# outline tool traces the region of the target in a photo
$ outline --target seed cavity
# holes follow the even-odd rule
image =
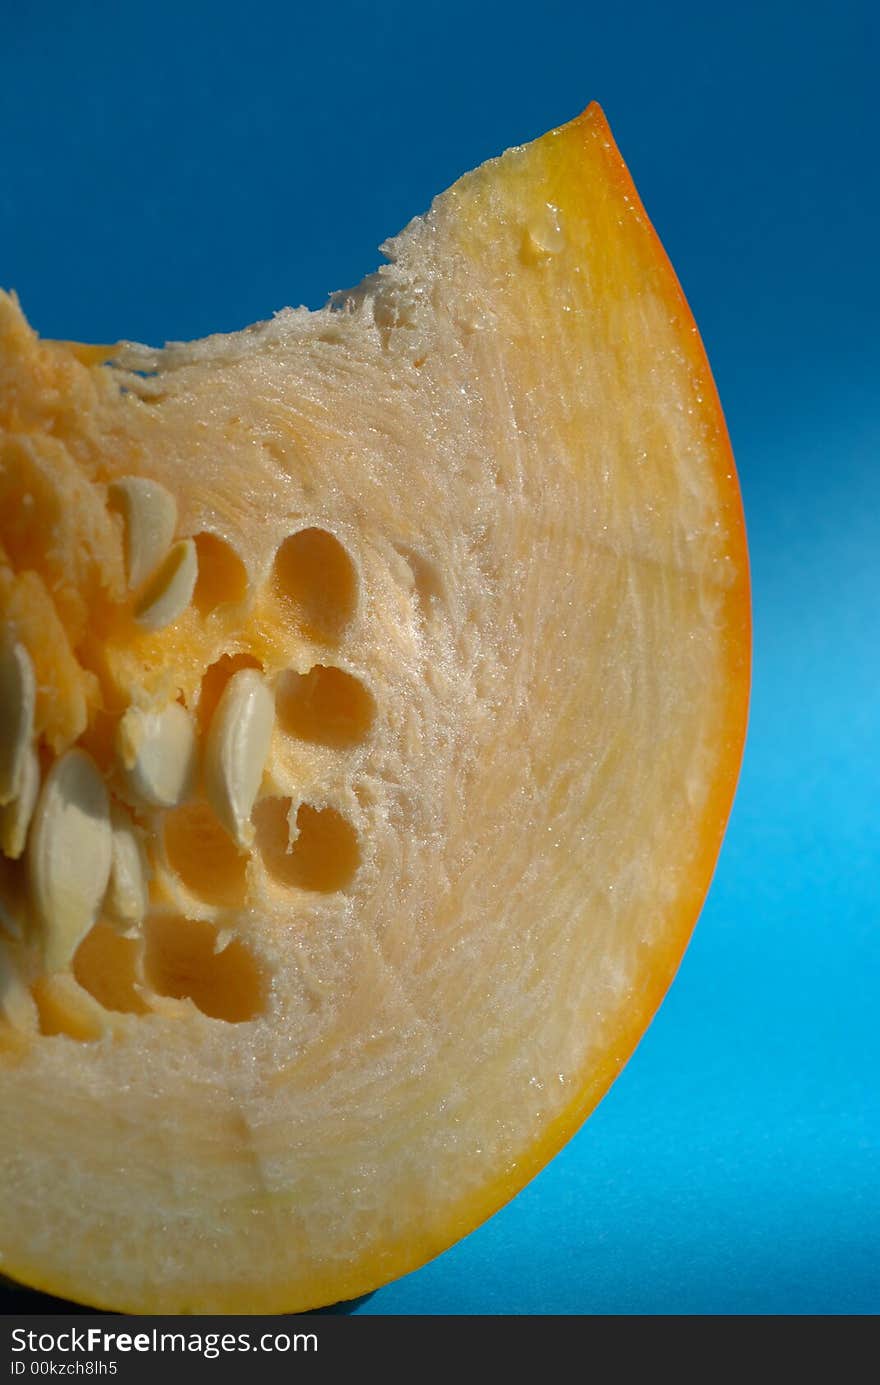
[[[131,476],[112,482],[108,488],[108,505],[122,515],[125,528],[124,551],[127,581],[130,590],[136,590],[148,579],[165,556],[172,542],[177,524],[177,505],[174,496],[161,484],[145,477]]]
[[[149,904],[148,871],[145,854],[139,837],[131,821],[115,803],[111,808],[112,848],[111,868],[104,908],[105,915],[123,931],[136,930],[145,916]]]
[[[220,824],[208,804],[197,800],[166,815],[163,826],[165,853],[169,866],[186,889],[201,902],[215,907],[238,908],[246,901],[247,857],[241,853],[227,832]]]
[[[23,766],[33,737],[36,683],[32,661],[25,647],[17,642],[4,640],[0,647],[0,806],[8,804],[18,793]]]
[[[224,946],[216,928],[208,922],[179,917],[156,916],[149,921],[146,932],[145,977],[148,984],[158,995],[191,1000],[196,1007],[209,1017],[233,1023],[245,1022],[258,1016],[265,1008],[268,988],[265,975],[250,949],[235,936]]]
[[[242,669],[229,680],[216,709],[206,741],[204,764],[204,781],[206,794],[219,820],[238,844],[246,848],[254,841],[254,829],[250,820],[270,748],[275,710],[273,697],[259,673],[252,669]]]
[[[333,808],[317,808],[305,803],[298,808],[295,832],[291,835],[290,822],[292,803],[290,798],[268,797],[259,801],[254,810],[257,844],[267,872],[278,884],[314,892],[327,893],[343,890],[351,883],[360,863],[360,851],[355,828]]]
[[[48,772],[39,796],[28,841],[27,864],[35,921],[40,933],[46,969],[50,972],[66,967],[83,937],[95,922],[109,881],[112,855],[112,834],[108,797],[101,775],[88,753],[74,748],[59,758]]]
[[[30,912],[28,899],[27,878],[22,863],[14,863],[0,855],[0,929],[8,937],[15,940],[20,940],[28,933]]]
[[[354,615],[357,599],[357,574],[352,560],[344,547],[334,535],[320,528],[307,528],[285,539],[276,552],[272,575],[273,588],[290,613],[294,622],[309,639],[333,644],[337,642]]]
[[[28,830],[36,804],[40,785],[40,762],[35,746],[28,744],[20,766],[17,796],[0,808],[0,849],[8,859],[17,860],[24,851]]]
[[[124,936],[104,922],[98,922],[80,943],[73,960],[73,973],[78,983],[106,1010],[140,1014],[146,1013],[149,1008],[143,997],[141,968],[142,941]]]
[[[105,1011],[71,974],[62,972],[51,975],[39,977],[32,987],[32,994],[37,1007],[41,1033],[48,1036],[62,1035],[80,1042],[93,1042],[101,1038],[107,1027],[107,1016]]]
[[[248,584],[247,571],[241,558],[230,544],[215,534],[207,531],[195,535],[194,540],[197,555],[198,575],[193,594],[193,604],[200,615],[206,616],[222,605],[238,604],[246,597]]]
[[[166,627],[177,620],[190,603],[198,575],[198,562],[195,544],[192,539],[184,539],[174,544],[157,570],[144,589],[135,607],[135,618],[144,629],[158,630]]]
[[[191,716],[180,703],[172,702],[159,711],[130,707],[120,720],[116,734],[116,752],[131,790],[138,799],[151,806],[161,808],[175,807],[188,796],[195,778],[197,745],[195,728]]]
[[[356,677],[333,666],[315,665],[307,674],[301,675],[291,670],[285,671],[279,679],[276,689],[276,708],[279,724],[285,732],[302,740],[338,749],[347,749],[363,742],[371,730],[376,711],[374,697]]]

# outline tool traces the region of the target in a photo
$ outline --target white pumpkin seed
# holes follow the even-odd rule
[[[36,1032],[38,1023],[38,1014],[35,1002],[23,978],[12,949],[6,944],[0,941],[0,1016],[15,1028],[25,1032]]]
[[[87,753],[77,747],[65,753],[54,764],[43,782],[28,840],[27,861],[35,923],[40,932],[46,969],[50,972],[66,968],[83,937],[95,923],[107,888],[112,858],[112,835],[107,791],[95,763]]]
[[[133,824],[126,814],[117,805],[111,805],[112,847],[111,869],[104,909],[108,919],[124,931],[135,930],[143,921],[149,902],[147,863],[141,843]]]
[[[154,807],[171,808],[181,803],[191,790],[196,768],[196,734],[192,718],[181,704],[172,701],[159,711],[130,707],[120,720],[116,735],[116,752],[127,778],[128,785],[139,800]]]
[[[177,505],[174,496],[161,484],[145,477],[131,476],[114,481],[108,488],[108,499],[110,506],[122,515],[125,526],[125,562],[128,585],[131,590],[139,588],[157,567],[168,551],[177,525]]]
[[[27,650],[18,642],[6,640],[0,646],[0,805],[6,805],[17,795],[25,756],[32,741],[36,690],[36,682],[32,663]]]
[[[190,603],[198,574],[198,561],[194,539],[184,539],[173,545],[142,593],[135,607],[135,618],[140,625],[149,630],[162,629],[177,619]]]
[[[24,850],[28,830],[37,800],[40,783],[40,761],[35,747],[31,744],[26,747],[21,766],[17,796],[0,808],[0,849],[7,858],[15,860],[21,856]]]
[[[227,684],[214,712],[206,740],[204,778],[206,794],[219,820],[240,846],[250,846],[254,839],[254,829],[250,820],[269,752],[274,721],[274,699],[259,672],[246,667],[234,674]]]

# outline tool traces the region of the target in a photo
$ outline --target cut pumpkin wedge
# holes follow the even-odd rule
[[[288,311],[242,333],[154,350],[129,344],[101,351],[37,339],[11,297],[0,303],[0,749],[19,854],[0,860],[0,1214],[3,1269],[31,1285],[100,1307],[143,1313],[258,1313],[306,1309],[367,1292],[441,1251],[513,1196],[577,1128],[629,1057],[672,979],[709,884],[733,796],[745,731],[750,650],[747,558],[740,495],[721,410],[695,325],[598,107],[466,176],[384,248],[389,264],[321,312]]]

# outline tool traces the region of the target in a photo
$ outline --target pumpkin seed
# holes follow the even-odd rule
[[[227,684],[212,717],[205,748],[205,792],[219,820],[240,846],[250,846],[254,839],[254,830],[250,819],[269,752],[274,721],[274,698],[257,670],[245,668],[236,672]]]
[[[26,746],[19,776],[18,794],[10,802],[0,808],[0,848],[5,856],[13,860],[17,859],[23,854],[28,830],[37,800],[40,783],[40,762],[35,747],[31,744]]]
[[[130,707],[120,720],[116,735],[116,751],[131,790],[140,800],[154,807],[167,808],[177,806],[188,795],[194,779],[196,760],[196,735],[192,718],[181,704],[172,701],[159,711]]]
[[[172,546],[144,590],[135,607],[135,617],[138,623],[146,629],[155,630],[162,629],[177,619],[190,603],[198,574],[198,560],[194,541],[190,538],[182,540]]]
[[[36,690],[36,682],[32,663],[27,650],[20,643],[6,640],[0,646],[0,806],[8,804],[18,794],[20,778],[27,750],[32,740]]]
[[[27,861],[35,923],[41,935],[45,965],[49,972],[63,969],[70,962],[79,943],[96,921],[109,879],[112,855],[112,835],[107,791],[95,763],[87,753],[77,747],[63,754],[52,766],[42,786],[28,840]]]
[[[114,481],[108,488],[109,505],[123,516],[125,527],[125,562],[128,585],[131,590],[139,588],[157,567],[168,551],[177,525],[177,505],[174,496],[161,484],[145,477],[131,476]]]
[[[149,901],[147,867],[142,846],[133,824],[119,807],[111,805],[112,851],[110,876],[104,906],[107,917],[124,931],[135,930],[141,923],[146,913]]]

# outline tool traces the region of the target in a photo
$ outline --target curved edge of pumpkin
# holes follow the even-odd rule
[[[681,901],[678,924],[653,951],[653,961],[639,1006],[628,1010],[616,1045],[607,1051],[604,1062],[516,1165],[516,1173],[507,1173],[466,1200],[450,1216],[441,1243],[427,1235],[384,1256],[380,1276],[364,1268],[336,1280],[329,1298],[313,1292],[299,1311],[361,1296],[423,1266],[472,1232],[507,1204],[555,1158],[598,1106],[645,1036],[677,973],[709,891],[733,805],[744,752],[748,724],[752,644],[751,591],[744,509],[729,433],[703,342],[678,277],[648,216],[600,106],[593,101],[583,114],[546,136],[598,141],[620,194],[637,213],[664,278],[663,289],[670,307],[680,316],[689,356],[701,386],[704,414],[712,430],[716,476],[728,523],[730,557],[737,575],[724,597],[728,670],[728,697],[723,723],[726,731],[713,790],[704,812],[703,831],[695,857],[693,888]],[[291,1303],[293,1295],[272,1295],[272,1304]]]
[[[706,809],[692,891],[682,900],[677,927],[655,948],[639,1006],[628,1010],[616,1044],[608,1050],[601,1066],[590,1073],[588,1081],[533,1146],[521,1156],[514,1173],[507,1173],[464,1201],[451,1214],[441,1238],[425,1234],[384,1251],[380,1265],[372,1257],[342,1276],[312,1283],[305,1297],[300,1285],[222,1295],[203,1302],[196,1291],[189,1297],[188,1312],[255,1315],[307,1311],[367,1294],[422,1266],[475,1230],[510,1201],[561,1151],[604,1097],[646,1033],[674,979],[710,887],[733,802],[742,759],[747,723],[750,663],[750,603],[747,577],[729,592],[726,607],[729,635],[730,689],[725,722],[728,732],[713,792]],[[109,1311],[149,1314],[180,1312],[178,1294],[170,1302],[155,1293],[140,1300],[110,1303],[82,1296],[84,1288],[19,1266],[4,1265],[4,1273],[33,1289]]]
[[[594,1111],[643,1039],[676,975],[709,890],[733,804],[746,740],[751,672],[751,597],[744,511],[729,434],[703,344],[679,280],[646,213],[601,109],[594,101],[581,116],[546,137],[599,139],[620,192],[636,208],[664,274],[664,292],[686,329],[691,360],[702,387],[704,410],[713,430],[717,476],[729,522],[730,552],[738,576],[725,595],[729,688],[724,724],[726,733],[713,790],[705,810],[690,892],[681,900],[677,925],[654,949],[640,1005],[627,1010],[616,1044],[606,1052],[604,1060],[535,1144],[522,1154],[515,1168],[466,1198],[450,1213],[442,1236],[421,1235],[384,1250],[379,1264],[374,1255],[343,1274],[312,1281],[305,1297],[299,1284],[215,1295],[203,1302],[196,1289],[188,1298],[187,1313],[258,1315],[302,1312],[358,1298],[422,1267],[483,1224],[510,1201],[552,1161]],[[158,1293],[147,1294],[138,1302],[83,1299],[84,1287],[4,1263],[3,1273],[32,1289],[104,1310],[145,1315],[180,1312],[178,1293],[171,1302]]]
[[[629,170],[617,146],[605,114],[597,102],[592,102],[583,114],[555,133],[589,141],[599,146],[611,180],[616,186],[620,197],[637,216],[642,232],[648,240],[659,271],[663,274],[663,290],[669,306],[678,316],[682,329],[682,345],[700,385],[703,416],[711,430],[715,445],[716,475],[730,529],[731,553],[739,579],[744,583],[744,608],[746,623],[747,662],[746,678],[750,680],[751,618],[750,579],[744,508],[731,441],[717,388],[703,340],[679,279],[660,238],[645,209]]]
[[[683,902],[677,927],[653,951],[654,964],[649,971],[639,1007],[629,1009],[616,1045],[608,1050],[601,1066],[590,1073],[589,1080],[546,1130],[539,1141],[519,1158],[515,1173],[507,1173],[461,1204],[449,1221],[440,1244],[427,1236],[401,1247],[382,1262],[381,1278],[366,1269],[336,1282],[329,1298],[310,1294],[307,1302],[293,1311],[306,1311],[330,1302],[349,1300],[375,1290],[419,1268],[460,1241],[502,1209],[559,1154],[601,1102],[644,1038],[675,978],[710,889],[733,804],[746,740],[750,678],[751,621],[748,578],[730,592],[726,605],[729,632],[730,692],[725,722],[728,732],[713,792],[704,815],[704,831],[698,848],[693,890]],[[286,1311],[291,1311],[292,1296],[277,1295],[270,1300],[276,1307],[249,1311]],[[240,1303],[234,1311],[243,1311]]]

